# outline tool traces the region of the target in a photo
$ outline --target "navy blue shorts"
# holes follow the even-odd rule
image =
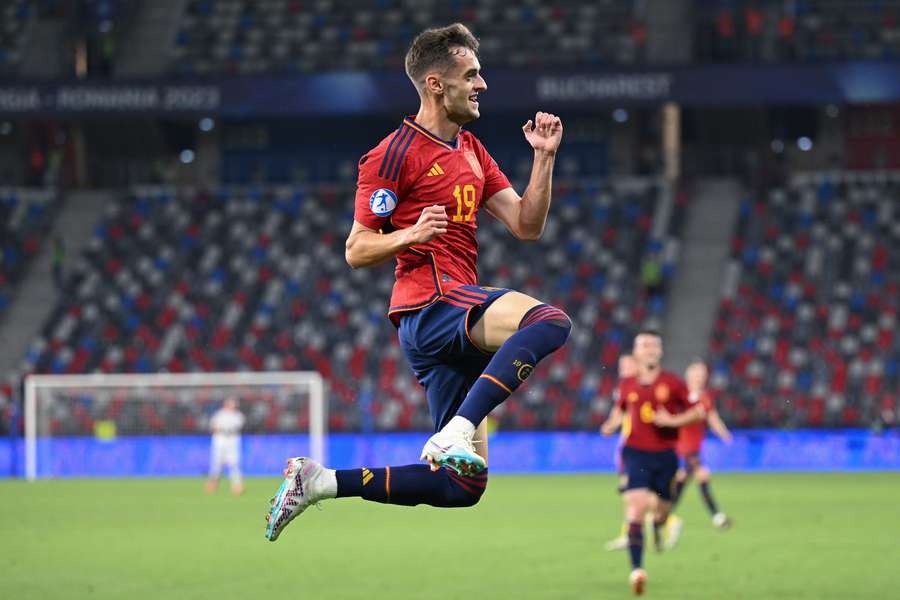
[[[480,349],[473,344],[469,336],[470,328],[494,301],[512,290],[504,288],[485,288],[477,286],[462,286],[447,293],[432,304],[420,310],[406,314],[401,317],[398,335],[402,347],[417,379],[425,388],[430,411],[436,431],[440,430],[455,414],[469,390],[483,372],[493,355]]]
[[[667,450],[656,452],[639,450],[627,446],[623,448],[622,455],[628,479],[626,490],[639,489],[648,489],[654,492],[663,500],[670,501],[672,497],[672,488],[679,464],[678,458],[674,450]]]

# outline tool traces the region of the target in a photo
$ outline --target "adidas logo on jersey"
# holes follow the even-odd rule
[[[435,162],[429,171],[427,175],[429,177],[436,176],[444,174],[444,171],[439,164]]]

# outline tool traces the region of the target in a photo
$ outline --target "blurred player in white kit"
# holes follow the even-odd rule
[[[229,468],[232,494],[237,495],[243,493],[243,487],[240,470],[241,430],[245,422],[244,416],[238,409],[238,400],[234,397],[228,397],[223,403],[223,407],[214,413],[210,421],[210,428],[212,432],[211,453],[211,461],[208,479],[206,485],[206,492],[211,493],[217,490],[220,476],[225,465]]]

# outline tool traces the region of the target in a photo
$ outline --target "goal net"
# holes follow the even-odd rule
[[[205,475],[209,467],[211,434],[210,419],[227,398],[236,398],[245,423],[241,434],[241,467],[244,475],[278,475],[289,456],[308,455],[326,462],[327,408],[322,377],[316,372],[251,372],[239,373],[44,375],[28,375],[25,384],[25,474],[27,479],[59,477],[136,477]]]

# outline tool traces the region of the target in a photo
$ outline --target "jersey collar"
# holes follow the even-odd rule
[[[420,125],[415,122],[415,115],[411,115],[404,118],[403,123],[424,136],[431,141],[440,145],[450,150],[454,150],[458,148],[459,140],[459,135],[454,140],[450,141],[445,140],[432,133]]]

